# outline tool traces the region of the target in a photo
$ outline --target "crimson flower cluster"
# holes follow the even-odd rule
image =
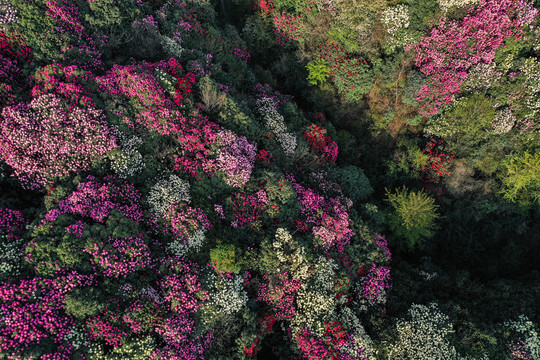
[[[437,140],[433,138],[426,144],[426,146],[421,152],[429,156],[424,167],[421,171],[426,190],[440,196],[443,192],[441,185],[442,178],[451,175],[450,169],[454,158],[454,154],[452,151],[447,152],[444,141],[442,139]]]
[[[326,134],[328,132],[323,128],[312,123],[303,133],[303,137],[307,139],[310,145],[315,152],[322,154],[323,158],[328,162],[333,163],[337,160],[338,152],[338,147],[336,142],[332,141],[331,137]]]
[[[10,105],[14,103],[16,98],[16,91],[25,87],[25,80],[20,69],[23,64],[31,60],[31,50],[24,43],[22,35],[16,33],[8,35],[4,32],[0,31],[0,104],[5,104]]]
[[[266,281],[261,284],[258,293],[258,301],[267,302],[271,307],[276,320],[290,320],[294,317],[295,313],[294,301],[297,293],[300,289],[302,284],[300,279],[295,279],[289,272],[284,272],[273,275],[264,274],[263,279]]]
[[[308,329],[303,329],[295,336],[302,355],[304,359],[315,360],[367,360],[367,357],[362,357],[363,349],[357,349],[354,338],[349,334],[341,329],[341,324],[336,321],[325,325],[325,331],[323,336],[319,337],[313,334]]]

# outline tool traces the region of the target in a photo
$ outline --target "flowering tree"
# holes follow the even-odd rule
[[[422,114],[429,115],[437,114],[442,106],[449,104],[455,95],[459,92],[468,75],[470,68],[482,62],[488,64],[493,61],[497,49],[503,45],[506,38],[520,36],[523,32],[522,28],[533,21],[537,11],[530,3],[524,0],[517,1],[507,0],[502,1],[490,0],[480,0],[475,8],[460,21],[450,20],[445,17],[441,18],[440,23],[432,29],[430,35],[422,38],[418,44],[410,45],[407,50],[413,49],[416,54],[415,63],[428,78],[427,83],[419,90],[418,97]]]
[[[116,147],[115,138],[111,133],[100,110],[93,108],[85,109],[73,106],[69,107],[61,98],[51,94],[38,97],[29,103],[22,103],[4,108],[0,120],[0,154],[6,163],[14,168],[16,175],[20,177],[26,187],[37,188],[44,186],[57,178],[65,176],[75,171],[86,169],[95,161],[99,159]]]

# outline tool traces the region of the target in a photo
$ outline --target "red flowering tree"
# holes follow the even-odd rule
[[[421,172],[424,183],[427,191],[441,196],[443,192],[441,185],[442,178],[451,175],[450,169],[454,158],[454,154],[451,150],[449,153],[443,140],[437,140],[433,138],[426,144],[426,147],[422,151],[422,153],[428,156],[427,162]]]

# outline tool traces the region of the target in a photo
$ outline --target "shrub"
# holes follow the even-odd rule
[[[345,195],[355,202],[366,200],[373,192],[373,188],[371,187],[370,183],[363,170],[353,165],[351,165],[344,167],[339,167],[332,170],[333,178],[339,182]]]
[[[512,154],[506,157],[502,163],[504,169],[501,178],[503,185],[501,192],[504,198],[512,202],[516,202],[525,205],[529,205],[532,203],[540,204],[540,152],[537,151],[533,153],[526,151],[522,154]]]
[[[107,125],[102,111],[94,108],[68,107],[65,101],[55,95],[43,95],[28,103],[24,103],[4,108],[0,120],[0,154],[7,164],[13,167],[25,186],[31,188],[38,188],[70,173],[88,168],[93,163],[118,146]]]
[[[198,84],[199,94],[202,102],[206,111],[212,114],[219,112],[223,105],[225,104],[226,94],[219,90],[218,85],[212,80],[208,77],[203,77]]]
[[[433,236],[436,228],[435,220],[440,216],[436,212],[437,206],[435,200],[422,191],[418,192],[409,192],[405,187],[402,189],[397,189],[395,193],[391,193],[387,190],[388,201],[393,210],[389,215],[387,220],[390,227],[396,237],[405,241],[399,244],[411,250],[417,247],[423,247],[422,240]]]
[[[309,83],[313,85],[317,85],[320,83],[324,83],[330,75],[330,69],[326,63],[325,59],[315,59],[317,60],[310,61],[307,65],[307,69],[309,73],[308,78]]]
[[[190,190],[190,186],[188,182],[173,174],[166,178],[161,179],[153,185],[149,193],[147,201],[156,216],[164,216],[173,204],[186,203],[190,203],[191,199]]]
[[[504,324],[507,329],[509,329],[517,340],[510,343],[510,349],[513,350],[512,355],[512,359],[518,360],[519,359],[535,359],[540,358],[540,337],[534,323],[525,315],[521,315],[514,321],[509,321]]]
[[[454,333],[452,326],[448,317],[439,311],[437,304],[433,303],[428,306],[413,304],[408,311],[408,315],[409,319],[400,319],[397,324],[397,329],[399,340],[390,347],[390,353],[389,358],[393,359],[437,360],[448,360],[457,358],[456,350],[450,343],[447,336]]]
[[[215,248],[210,250],[210,261],[215,267],[218,272],[238,273],[242,268],[239,262],[240,251],[235,245],[231,244],[222,244],[224,245],[219,245]]]
[[[463,153],[467,153],[471,151],[481,142],[486,140],[492,130],[493,123],[495,116],[495,111],[490,100],[481,94],[474,94],[473,96],[461,99],[457,101],[441,116],[430,120],[424,129],[425,134],[434,135],[443,138],[453,147]]]

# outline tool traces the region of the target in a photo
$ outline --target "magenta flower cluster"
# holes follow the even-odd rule
[[[199,271],[197,265],[188,261],[189,260],[174,257],[170,257],[165,262],[169,268],[170,273],[161,279],[160,284],[165,300],[169,305],[172,311],[189,314],[196,312],[208,298],[208,292],[203,290],[199,278]]]
[[[246,48],[240,48],[236,47],[233,51],[233,55],[239,58],[244,62],[247,63],[251,56]]]
[[[90,72],[81,69],[75,65],[63,67],[60,63],[53,63],[37,70],[34,76],[36,82],[31,92],[33,97],[35,98],[48,93],[54,94],[62,97],[72,104],[79,104],[85,106],[91,106],[96,107],[90,96],[90,92],[84,88],[83,83],[91,80],[93,76]]]
[[[23,217],[21,212],[19,211],[6,208],[0,208],[0,234],[6,235],[9,241],[17,239],[19,234],[23,231],[25,226],[27,222]]]
[[[312,233],[325,250],[333,248],[342,253],[344,248],[355,234],[349,227],[349,216],[345,208],[338,199],[331,199],[327,200],[310,189],[306,189],[297,183],[292,175],[288,177],[298,195],[298,199],[301,204],[302,213],[306,218],[305,223],[313,223]]]
[[[100,266],[105,276],[118,278],[125,277],[130,274],[147,268],[152,266],[152,261],[149,246],[145,243],[144,238],[140,237],[115,238],[109,237],[108,242],[95,243],[90,247],[83,250],[93,256],[92,261]]]
[[[520,37],[523,26],[528,25],[534,20],[537,11],[529,2],[509,0],[480,0],[477,7],[461,21],[451,20],[444,17],[440,20],[439,25],[433,28],[430,35],[422,38],[418,44],[409,46],[407,50],[413,49],[416,53],[415,63],[428,78],[427,83],[420,90],[417,98],[421,105],[421,114],[429,115],[437,114],[441,106],[449,104],[453,98],[460,90],[462,85],[467,78],[468,72],[472,66],[482,62],[488,64],[493,61],[496,49],[504,45],[505,39],[513,36]]]
[[[93,341],[100,340],[104,341],[108,345],[115,347],[118,347],[122,345],[122,340],[129,334],[117,325],[115,323],[119,322],[119,315],[112,311],[106,311],[87,320],[86,325],[89,330],[89,336]]]
[[[366,276],[363,281],[362,288],[360,294],[363,297],[367,299],[372,303],[376,302],[380,297],[384,295],[384,291],[391,288],[390,279],[391,281],[390,272],[390,267],[384,266],[378,267],[373,263]]]
[[[0,352],[7,355],[10,351],[14,355],[21,351],[41,342],[44,338],[50,338],[56,343],[58,349],[68,353],[72,350],[61,345],[63,338],[70,330],[73,320],[70,316],[65,315],[63,310],[65,303],[65,295],[76,286],[87,286],[93,282],[93,277],[74,274],[68,274],[55,279],[44,279],[36,277],[30,280],[21,280],[20,282],[11,284],[7,283],[0,285],[0,311],[3,315],[0,330]]]
[[[386,239],[380,235],[378,234],[377,233],[375,240],[376,240],[376,244],[383,250],[388,258],[388,262],[392,261],[391,260],[391,253],[388,247],[388,243]]]
[[[121,179],[110,176],[104,178],[104,182],[98,182],[94,176],[88,176],[85,182],[79,183],[77,190],[59,203],[58,208],[52,210],[47,213],[42,223],[46,223],[56,220],[60,214],[69,213],[88,217],[99,222],[104,222],[114,209],[118,211],[135,222],[139,222],[143,220],[144,216],[144,212],[140,204],[140,193],[132,185]]]

